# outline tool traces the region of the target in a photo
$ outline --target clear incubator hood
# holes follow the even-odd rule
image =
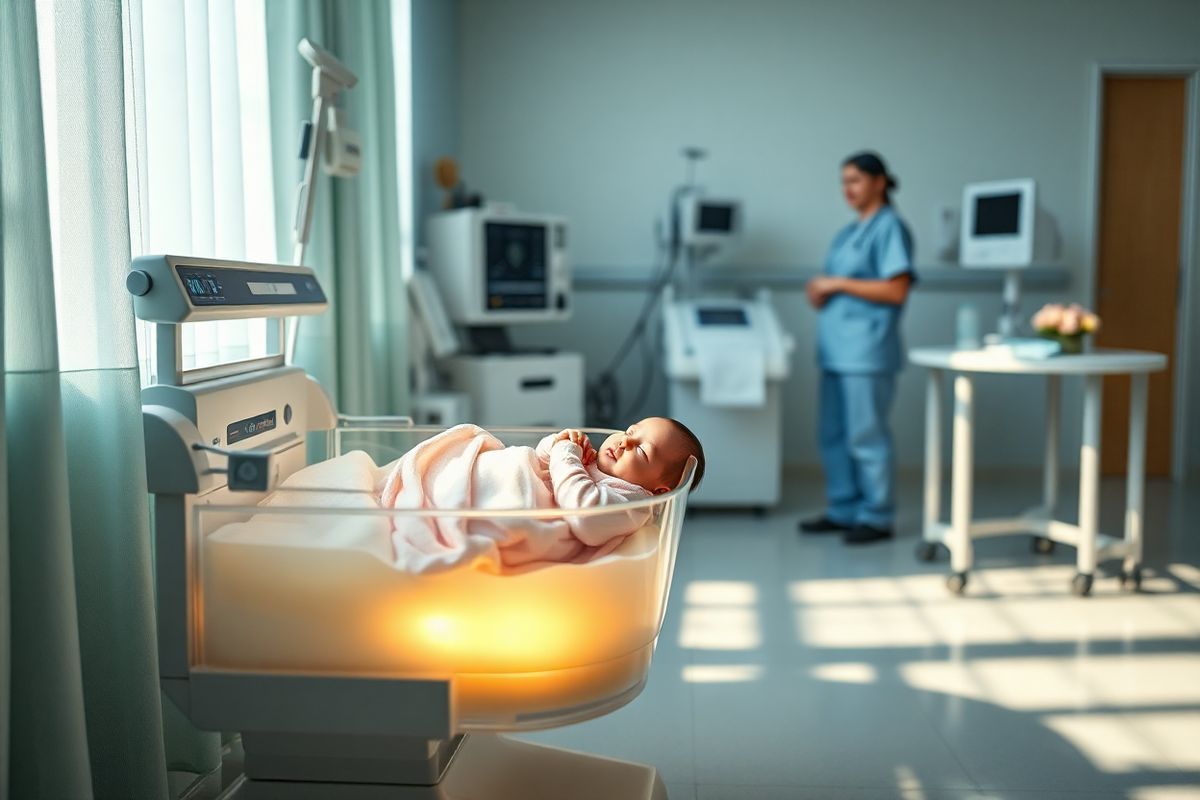
[[[454,731],[548,728],[606,713],[634,698],[643,684],[663,618],[682,517],[686,483],[678,489],[646,501],[650,520],[612,552],[585,563],[534,564],[501,572],[470,564],[431,574],[408,574],[389,559],[391,529],[399,516],[504,518],[510,527],[563,516],[559,509],[455,511],[380,509],[371,497],[318,488],[280,491],[292,505],[257,505],[234,493],[222,493],[193,505],[195,577],[190,591],[195,612],[191,668],[443,680],[449,684]],[[374,464],[385,464],[441,429],[362,427],[331,431],[332,457],[351,451],[365,452]],[[549,430],[493,430],[508,445],[535,445]],[[628,504],[572,512],[572,516],[628,513]]]

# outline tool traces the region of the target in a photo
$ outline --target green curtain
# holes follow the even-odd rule
[[[357,86],[337,99],[363,140],[362,172],[354,178],[335,179],[321,173],[306,263],[316,268],[331,298],[331,313],[302,319],[295,359],[328,388],[342,414],[405,414],[408,409],[407,307],[401,265],[395,82],[389,0],[366,0],[350,3],[333,0],[266,0],[266,7],[278,252],[283,259],[292,252],[293,203],[301,166],[296,151],[299,126],[311,113],[311,69],[296,50],[300,38],[308,37],[336,55],[360,78]]]
[[[133,315],[123,281],[129,258],[122,21],[120,0],[64,0],[43,3],[55,45],[40,70],[35,0],[0,1],[0,269],[3,275],[3,487],[7,495],[0,519],[1,595],[0,633],[6,634],[0,664],[0,747],[0,798],[159,798],[167,795],[155,648],[149,531]],[[55,99],[43,117],[42,88]],[[57,134],[48,159],[45,130]],[[39,73],[54,76],[44,88]]]

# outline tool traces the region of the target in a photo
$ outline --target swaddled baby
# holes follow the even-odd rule
[[[481,509],[578,509],[626,503],[666,492],[676,486],[691,455],[699,461],[692,488],[703,474],[704,456],[699,440],[681,422],[653,416],[634,424],[624,432],[611,435],[596,449],[581,431],[567,430],[544,438],[536,447],[506,447],[493,435],[474,425],[459,425],[423,442],[389,467],[379,497],[384,508]],[[500,570],[537,562],[581,562],[609,553],[649,520],[650,510],[632,507],[629,511],[539,519],[504,516],[474,518],[449,515],[433,517],[395,516],[393,539],[396,562],[411,572],[429,572],[480,561]]]

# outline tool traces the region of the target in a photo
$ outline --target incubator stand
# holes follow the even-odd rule
[[[491,733],[553,727],[605,714],[634,699],[644,684],[666,603],[694,463],[675,490],[646,501],[650,520],[613,552],[588,563],[539,565],[500,574],[469,566],[424,576],[405,573],[390,560],[393,519],[408,516],[520,521],[562,516],[557,510],[381,510],[370,491],[276,486],[311,462],[361,449],[381,466],[437,432],[400,418],[338,418],[322,389],[299,368],[257,361],[197,375],[180,369],[178,323],[194,320],[319,312],[325,301],[308,269],[165,257],[136,259],[130,283],[138,316],[158,323],[159,382],[143,394],[150,490],[154,493],[160,670],[164,691],[199,728],[242,732],[246,774],[233,789],[237,798],[389,798],[399,800],[666,798],[656,769],[504,739]],[[280,290],[298,302],[255,303],[248,283],[314,287],[307,299]],[[209,302],[188,290],[193,269],[219,289],[225,301]],[[495,431],[508,444],[532,444],[549,430]],[[626,505],[578,511],[589,516],[629,510]]]

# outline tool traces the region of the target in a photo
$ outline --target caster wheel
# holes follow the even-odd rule
[[[1077,573],[1072,580],[1071,585],[1071,590],[1074,595],[1081,597],[1088,596],[1091,592],[1093,581],[1093,574]]]
[[[1052,539],[1036,536],[1031,539],[1031,549],[1033,553],[1041,555],[1047,555],[1053,553],[1056,547],[1056,543]]]
[[[956,572],[951,574],[947,577],[946,584],[950,592],[956,595],[961,595],[964,593],[968,579],[968,573],[964,572]]]
[[[926,563],[935,561],[937,559],[940,547],[937,542],[920,541],[915,550],[915,556],[917,560]]]
[[[1122,588],[1127,591],[1138,592],[1141,590],[1142,576],[1142,569],[1140,565],[1136,565],[1130,570],[1121,572],[1120,577],[1120,583]]]

